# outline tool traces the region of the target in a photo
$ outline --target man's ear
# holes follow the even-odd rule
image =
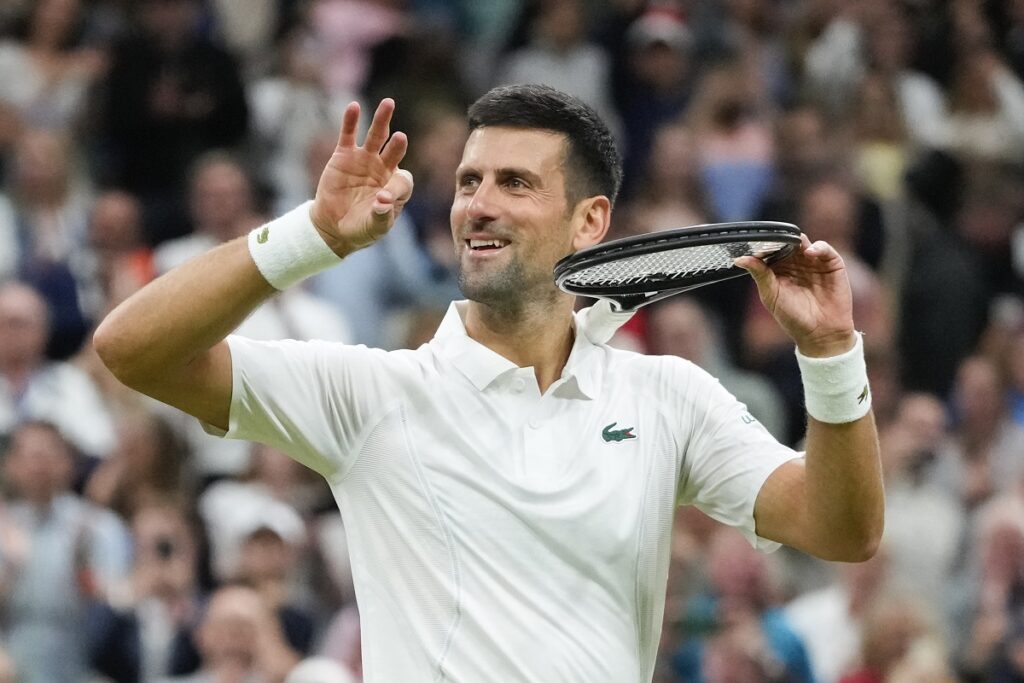
[[[611,214],[611,202],[605,195],[597,195],[580,201],[574,211],[573,223],[575,227],[572,244],[574,251],[598,244],[605,236],[610,226]]]

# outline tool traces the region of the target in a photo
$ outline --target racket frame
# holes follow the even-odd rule
[[[683,286],[672,287],[670,283],[679,278],[616,285],[578,285],[568,281],[572,276],[587,268],[623,259],[682,248],[757,241],[787,242],[783,248],[764,257],[765,263],[770,264],[788,257],[799,246],[801,231],[793,224],[771,221],[746,221],[738,222],[706,224],[632,236],[589,247],[561,259],[553,269],[556,285],[564,291],[577,295],[611,300],[617,310],[632,310],[661,299],[706,285],[743,276],[747,271],[736,266],[728,270],[719,270],[687,277]]]

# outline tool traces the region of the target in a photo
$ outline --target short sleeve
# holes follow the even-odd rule
[[[217,436],[260,442],[277,448],[331,480],[341,477],[352,464],[364,426],[378,414],[388,395],[387,351],[320,341],[258,341],[231,335],[228,339],[232,362],[232,395],[228,431],[224,431],[203,423],[205,431]]]
[[[754,508],[757,496],[768,477],[783,463],[801,457],[799,453],[780,443],[747,411],[746,407],[721,386],[718,381],[699,368],[691,365],[691,376],[686,384],[681,441],[685,446],[680,477],[679,501],[684,504],[692,504],[716,520],[740,530],[752,545],[762,551],[776,550],[780,544],[757,536],[755,531]]]

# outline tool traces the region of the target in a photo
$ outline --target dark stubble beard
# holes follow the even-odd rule
[[[458,276],[458,284],[461,292],[468,299],[485,305],[503,314],[515,314],[535,298],[544,283],[538,282],[536,276],[531,276],[520,259],[513,257],[506,266],[495,272],[487,274],[478,272],[471,277],[467,275],[460,265]],[[552,299],[556,295],[552,285]]]

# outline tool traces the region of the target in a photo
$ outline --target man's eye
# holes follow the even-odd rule
[[[474,187],[479,184],[479,179],[474,176],[463,176],[458,179],[457,185],[461,188]]]
[[[506,182],[507,186],[513,189],[523,189],[526,187],[526,183],[522,179],[513,177],[514,178],[509,178]]]

